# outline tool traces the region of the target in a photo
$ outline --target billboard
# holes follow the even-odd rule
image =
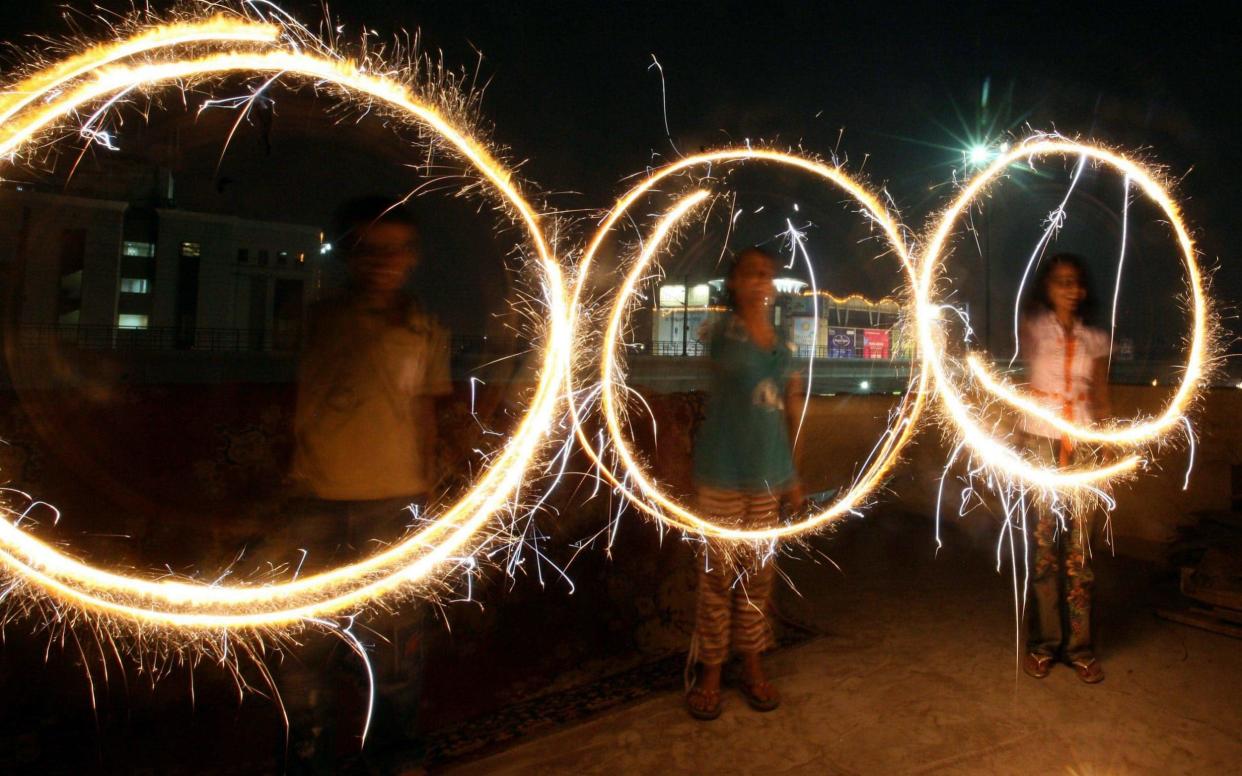
[[[888,330],[876,329],[864,329],[863,334],[863,357],[869,359],[890,359],[890,335]]]
[[[859,335],[858,329],[838,327],[828,327],[828,357],[833,358],[857,358],[860,350]]]
[[[799,315],[790,317],[790,339],[797,347],[800,355],[807,355],[811,348],[821,351],[826,348],[828,340],[827,328],[821,321],[817,331],[815,318],[811,316]]]

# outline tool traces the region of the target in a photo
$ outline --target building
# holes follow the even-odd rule
[[[183,350],[285,350],[297,347],[307,303],[322,285],[320,229],[312,226],[251,220],[229,215],[196,212],[113,199],[75,196],[33,190],[24,184],[0,188],[0,204],[11,217],[0,222],[0,264],[5,268],[7,317],[26,342],[54,336],[83,346]]]
[[[823,290],[812,290],[806,282],[790,278],[777,278],[777,297],[773,307],[774,325],[798,347],[800,357],[898,360],[911,358],[912,344],[903,333],[900,303],[890,297],[872,301],[858,294],[841,298]],[[697,356],[705,354],[707,330],[711,322],[726,311],[723,278],[697,283],[664,283],[658,287],[651,312],[651,338],[649,353],[658,356]]]

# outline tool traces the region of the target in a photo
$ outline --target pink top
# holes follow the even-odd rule
[[[1083,325],[1081,321],[1076,321],[1068,334],[1051,311],[1030,316],[1023,322],[1022,345],[1028,365],[1029,391],[1044,406],[1077,424],[1087,424],[1092,421],[1091,398],[1095,359],[1108,356],[1109,344],[1107,335],[1101,330]],[[1045,421],[1029,416],[1024,419],[1027,433],[1043,437],[1058,438],[1061,434]]]

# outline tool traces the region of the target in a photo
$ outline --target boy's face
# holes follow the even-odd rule
[[[363,290],[375,292],[395,292],[403,287],[420,258],[416,242],[417,234],[413,228],[405,224],[378,222],[362,228],[356,242],[349,250],[347,261],[350,274],[354,280]]]

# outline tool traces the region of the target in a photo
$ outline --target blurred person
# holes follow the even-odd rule
[[[712,327],[708,337],[713,376],[704,419],[694,444],[694,473],[698,512],[724,525],[752,529],[777,526],[783,505],[801,509],[804,495],[796,472],[792,443],[801,414],[803,381],[795,367],[793,346],[772,325],[777,259],[758,247],[750,247],[737,254],[725,278],[730,312]],[[742,694],[755,710],[769,711],[778,707],[781,696],[765,674],[760,655],[774,644],[767,613],[775,576],[775,560],[761,557],[755,547],[731,556],[700,558],[695,631],[688,661],[701,664],[698,676],[686,694],[687,709],[696,719],[713,720],[721,714],[721,673],[731,650],[742,658]]]
[[[291,479],[300,498],[284,548],[307,548],[301,574],[341,565],[398,540],[426,503],[436,482],[437,400],[452,393],[449,332],[421,307],[407,286],[421,259],[418,223],[401,202],[375,196],[347,202],[338,215],[338,240],[349,277],[345,292],[312,305],[298,376]],[[420,694],[423,607],[409,603],[370,626],[390,639],[373,658],[385,723],[412,724]],[[326,655],[300,654],[306,670],[293,669],[291,678],[307,692],[294,705],[307,707],[305,730],[330,728],[332,715],[345,709],[338,699],[345,662],[358,660],[338,645],[345,661],[338,665]],[[347,754],[352,745],[338,732],[332,753],[318,741],[302,739],[295,757],[323,762]],[[336,681],[315,675],[330,667]],[[338,719],[337,730],[348,726]]]
[[[1085,261],[1075,254],[1063,253],[1053,256],[1040,267],[1020,328],[1020,349],[1027,363],[1029,391],[1048,408],[1077,424],[1089,424],[1111,415],[1108,381],[1109,337],[1104,331],[1087,325],[1094,307]],[[1102,682],[1104,671],[1093,653],[1091,616],[1094,575],[1090,563],[1087,515],[1059,515],[1045,505],[1041,508],[1036,521],[1032,583],[1034,606],[1027,614],[1028,638],[1024,670],[1035,679],[1047,676],[1054,662],[1060,659],[1073,668],[1084,683]],[[1065,468],[1089,460],[1094,451],[1061,434],[1045,421],[1025,418],[1026,451],[1042,463]]]
[[[291,477],[305,495],[319,501],[340,535],[355,545],[386,535],[381,524],[398,518],[409,505],[423,505],[437,477],[434,466],[437,431],[436,399],[451,394],[449,332],[419,306],[406,287],[421,258],[417,222],[404,206],[379,197],[351,201],[341,211],[339,229],[350,283],[343,295],[316,303],[310,311],[307,336],[300,366],[294,425],[295,446]]]

